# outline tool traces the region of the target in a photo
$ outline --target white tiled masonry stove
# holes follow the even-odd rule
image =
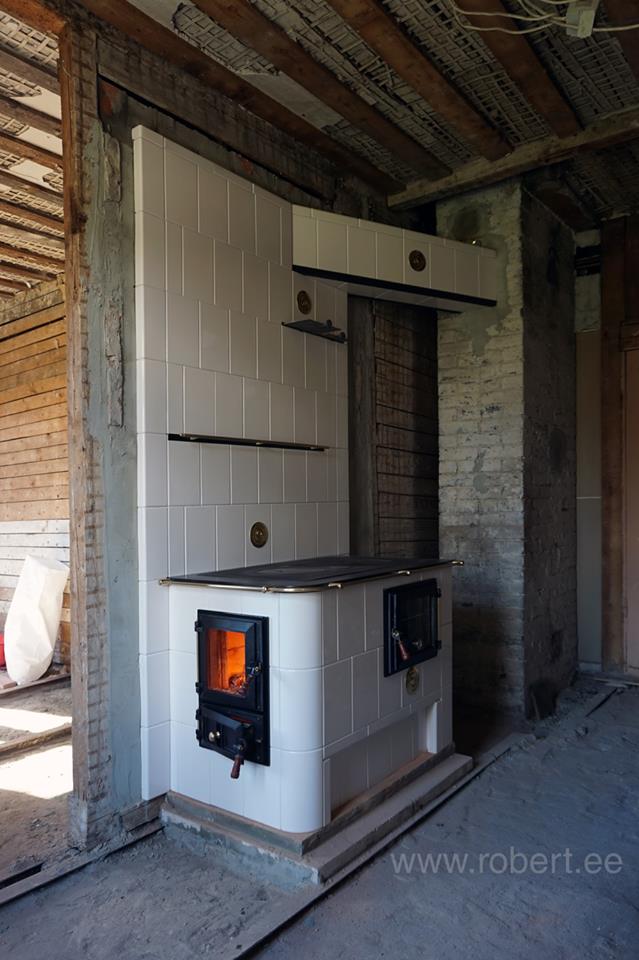
[[[494,255],[490,251],[301,208],[290,204],[144,128],[134,129],[136,252],[136,319],[138,422],[138,504],[142,789],[147,800],[169,792],[276,830],[302,834],[324,829],[345,805],[436,755],[451,752],[451,565],[444,562],[348,559],[348,473],[347,292],[364,277],[372,281],[366,295],[400,299],[443,298],[451,308],[469,300],[484,304],[494,297]]]

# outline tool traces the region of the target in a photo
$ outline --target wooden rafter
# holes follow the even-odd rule
[[[453,174],[434,183],[424,179],[410,184],[402,191],[389,197],[389,206],[397,208],[412,207],[499,182],[540,167],[550,166],[569,159],[579,153],[606,148],[639,138],[639,109],[635,108],[619,112],[597,121],[573,136],[564,138],[552,137],[520,146],[505,158],[491,162],[483,159],[471,162],[457,169]]]
[[[256,88],[171,31],[124,0],[82,0],[83,6],[100,19],[113,26],[145,48],[191,75],[300,142],[315,150],[333,163],[340,171],[356,176],[379,191],[386,192],[394,179],[364,158],[356,155],[308,122]]]
[[[380,57],[435,110],[437,114],[480,154],[490,159],[497,159],[509,152],[510,147],[502,137],[443,75],[428,57],[424,50],[411,39],[400,24],[389,14],[378,0],[328,0],[329,4]]]
[[[14,241],[19,244],[30,243],[46,244],[49,252],[54,256],[58,255],[64,257],[64,240],[58,237],[54,237],[39,230],[35,229],[28,229],[22,226],[14,224],[4,224],[0,230],[0,240],[5,241]]]
[[[0,199],[0,216],[3,214],[13,216],[45,228],[46,231],[52,231],[56,233],[63,233],[64,229],[63,221],[48,214],[33,210],[11,201]],[[11,226],[16,226],[9,221],[3,220]]]
[[[511,33],[485,31],[480,34],[484,42],[537,113],[544,118],[557,136],[566,137],[576,134],[581,128],[579,121],[572,109],[559,90],[523,33],[518,32],[518,23],[507,16],[507,10],[500,0],[457,0],[458,6],[465,11],[471,24],[475,27],[508,29],[515,32]],[[480,12],[493,12],[495,16],[471,16]]]
[[[639,0],[605,0],[604,6],[611,24],[617,26],[622,26],[639,23]],[[617,31],[614,35],[618,40],[628,63],[636,77],[639,78],[639,30]]]
[[[53,35],[59,34],[64,26],[65,20],[59,13],[43,4],[41,0],[2,0],[2,11],[11,14],[34,28]]]
[[[26,266],[30,266],[33,264],[36,269],[41,268],[48,272],[58,273],[64,269],[64,264],[63,260],[52,257],[24,248],[4,243],[0,241],[0,257],[5,263],[7,259],[12,260],[26,261]]]
[[[37,63],[14,50],[10,50],[5,47],[0,47],[0,69],[32,84],[54,93],[59,93],[59,82],[56,74],[45,66]]]
[[[0,254],[0,276],[6,276],[12,279],[23,280],[32,283],[36,283],[55,275],[52,271],[36,269],[4,260]]]
[[[24,159],[30,160],[51,169],[62,169],[63,163],[62,156],[22,139],[13,136],[3,131],[0,131],[0,150],[9,154],[16,155]]]
[[[397,126],[346,86],[329,70],[310,56],[301,45],[287,35],[285,31],[266,17],[248,0],[195,0],[196,6],[226,29],[229,33],[254,50],[349,122],[413,168],[433,178],[445,175],[449,168]]]
[[[0,185],[30,198],[50,203],[62,208],[63,200],[61,193],[56,189],[41,186],[14,174],[0,169]]]
[[[0,276],[0,287],[9,290],[16,292],[22,292],[25,288],[26,281],[21,282],[13,280]],[[0,271],[2,269],[0,266]]]
[[[0,116],[7,117],[43,132],[57,137],[61,137],[61,125],[60,120],[8,97],[0,94]]]

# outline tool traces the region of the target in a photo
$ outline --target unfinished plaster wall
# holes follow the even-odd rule
[[[439,204],[437,231],[445,237],[482,243],[497,250],[499,269],[498,306],[493,310],[469,310],[455,316],[439,315],[440,477],[440,552],[466,561],[455,580],[455,685],[459,701],[486,708],[547,712],[556,689],[565,684],[575,664],[574,376],[572,240],[551,214],[524,194],[519,183],[515,181],[479,193]]]

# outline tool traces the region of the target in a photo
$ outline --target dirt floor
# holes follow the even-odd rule
[[[539,727],[385,853],[308,910],[257,954],[270,960],[387,958],[453,960],[460,956],[480,960],[636,960],[639,925],[639,688],[614,694],[585,720],[581,715],[585,693],[570,694],[557,717]],[[302,891],[277,888],[264,873],[261,877],[230,867],[217,849],[202,857],[158,835],[6,906],[0,912],[0,953],[5,960],[112,960],[187,960],[198,957],[239,957],[256,928],[287,914]]]

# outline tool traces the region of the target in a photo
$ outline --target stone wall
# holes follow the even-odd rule
[[[487,709],[535,710],[527,686],[535,683],[537,702],[549,682],[549,695],[536,708],[545,713],[555,687],[565,684],[574,653],[574,346],[570,340],[574,313],[571,238],[547,210],[523,193],[519,182],[511,182],[476,194],[446,201],[438,207],[438,234],[465,242],[477,240],[498,253],[498,306],[492,310],[474,308],[457,315],[439,315],[440,516],[440,554],[465,560],[455,582],[454,680],[458,702]],[[555,548],[553,525],[559,523]],[[572,502],[565,501],[572,484]]]

